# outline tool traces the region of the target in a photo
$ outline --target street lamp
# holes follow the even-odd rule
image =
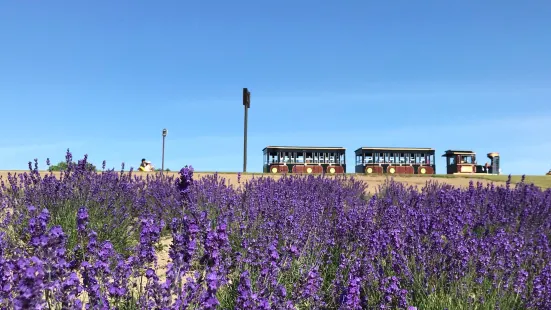
[[[162,150],[162,162],[161,175],[163,174],[164,168],[164,155],[165,143],[165,139],[167,135],[167,130],[165,127],[162,132],[163,139]]]

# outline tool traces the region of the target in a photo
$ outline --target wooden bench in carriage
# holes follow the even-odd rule
[[[332,174],[344,174],[346,170],[345,148],[341,147],[309,147],[287,146],[268,146],[263,149],[264,158],[263,173],[270,173],[317,174],[325,173]]]
[[[431,148],[412,148],[390,147],[360,147],[355,152],[356,162],[355,173],[376,174],[435,174],[435,150]]]

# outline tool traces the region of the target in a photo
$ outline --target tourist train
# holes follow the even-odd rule
[[[263,173],[323,174],[341,174],[346,173],[346,149],[342,147],[312,147],[290,146],[268,146],[263,149]],[[404,174],[431,175],[436,174],[435,155],[435,150],[431,148],[370,147],[359,147],[355,152],[355,173],[376,174]],[[446,158],[446,174],[474,174],[479,173],[500,174],[500,160],[499,153],[494,152],[487,154],[489,161],[482,165],[477,163],[475,152],[466,150],[448,150],[441,156]]]

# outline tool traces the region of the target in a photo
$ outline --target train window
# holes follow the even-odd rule
[[[467,156],[462,156],[462,163],[471,164],[473,163],[473,157],[469,155],[465,155]]]
[[[367,153],[366,156],[366,162],[369,163],[373,163],[373,153]]]

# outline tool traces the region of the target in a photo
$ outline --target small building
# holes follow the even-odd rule
[[[264,158],[263,173],[296,173],[319,174],[323,173],[336,174],[341,174],[346,173],[346,160],[345,155],[346,149],[342,147],[312,147],[290,146],[268,146],[263,149]]]
[[[476,153],[472,151],[468,150],[448,150],[441,156],[446,158],[447,174],[475,173],[477,172],[476,161]]]
[[[378,174],[435,174],[436,170],[435,161],[435,150],[431,148],[386,147],[360,147],[355,152],[356,160],[355,173]]]

